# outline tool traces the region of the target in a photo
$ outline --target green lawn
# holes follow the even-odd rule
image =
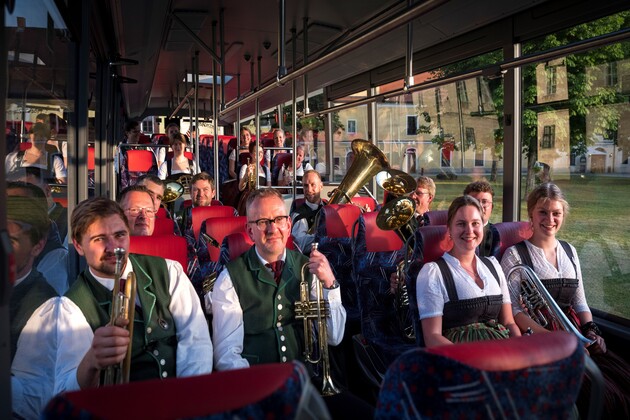
[[[590,306],[608,312],[630,319],[630,305],[626,302],[630,301],[630,177],[616,176],[588,175],[584,177],[577,175],[568,180],[558,180],[557,184],[565,193],[571,209],[559,238],[566,240],[576,247],[581,265],[586,292],[586,296]],[[472,180],[470,176],[459,176],[456,181],[436,181],[437,194],[432,210],[446,210],[452,199],[461,194],[466,184]],[[502,209],[502,179],[493,184],[496,194],[494,200],[495,205],[491,222],[496,223],[501,221]],[[522,220],[527,220],[526,205],[522,200]]]

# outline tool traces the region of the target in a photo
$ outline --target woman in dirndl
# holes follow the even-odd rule
[[[453,243],[452,249],[444,254],[438,261],[425,264],[419,273],[416,281],[418,306],[424,342],[427,347],[456,343],[493,339],[505,339],[511,336],[521,336],[520,331],[513,318],[510,298],[505,277],[497,260],[493,257],[478,257],[475,251],[483,239],[483,230],[482,207],[475,198],[465,195],[455,199],[449,206],[447,224],[448,233]]]

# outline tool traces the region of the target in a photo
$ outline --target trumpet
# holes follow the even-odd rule
[[[310,295],[309,284],[304,274],[304,270],[309,265],[306,262],[301,269],[302,278],[300,284],[300,301],[295,303],[295,318],[303,320],[304,328],[304,358],[306,362],[313,364],[322,364],[322,387],[321,394],[324,396],[331,396],[340,393],[339,389],[334,385],[330,373],[330,363],[328,351],[328,344],[327,325],[326,318],[330,317],[330,312],[329,303],[323,299],[323,284],[314,274],[311,281],[316,282],[317,292],[316,300],[310,300]],[[318,345],[319,355],[315,358],[315,349],[316,335],[317,331],[319,332],[319,338]],[[312,243],[312,249],[317,249],[318,243]],[[314,324],[310,321],[314,321],[318,324],[316,332]]]
[[[522,264],[517,264],[510,269],[506,275],[506,278],[511,294],[519,296],[526,313],[536,322],[541,326],[546,327],[552,324],[563,330],[574,334],[582,344],[587,347],[594,343],[594,341],[584,337],[578,329],[568,318],[550,294],[536,273],[528,265]],[[517,274],[518,272],[522,272],[518,290],[515,289],[510,280],[512,276]]]
[[[114,251],[116,258],[116,263],[112,305],[109,326],[119,326],[121,320],[129,321],[126,328],[129,332],[130,338],[133,339],[133,326],[135,314],[135,304],[137,288],[136,277],[132,271],[124,282],[123,291],[120,286],[120,280],[122,268],[122,261],[126,252],[124,248],[116,248]],[[130,341],[124,360],[119,364],[108,366],[105,371],[103,385],[112,385],[125,383],[129,383],[131,360],[131,354],[132,346]]]
[[[255,174],[255,168],[254,164],[250,164],[250,158],[247,159],[248,172],[247,189],[250,190],[254,190],[255,188],[256,183]]]

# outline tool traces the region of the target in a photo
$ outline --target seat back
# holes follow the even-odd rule
[[[140,144],[147,144],[151,143],[151,137],[146,134],[140,132],[138,142]]]
[[[155,160],[155,156],[152,151],[146,150],[127,150],[127,168],[129,172],[147,172],[151,170],[156,164]]]
[[[215,217],[206,219],[205,229],[204,233],[214,240],[208,244],[208,251],[211,262],[219,262],[220,248],[225,237],[230,234],[240,232],[246,232],[245,228],[247,220],[246,216],[232,216],[230,217]]]
[[[352,228],[354,224],[358,219],[361,213],[360,207],[350,204],[328,204],[330,205],[323,206],[321,211],[322,215],[319,227],[318,236],[332,238],[350,238],[352,235]]]
[[[94,171],[95,169],[95,147],[93,146],[88,146],[87,165],[88,172],[89,171]]]
[[[122,417],[129,418],[174,419],[211,418],[233,419],[248,418],[256,419],[267,418],[329,418],[324,401],[309,380],[305,367],[299,362],[286,363],[256,365],[249,368],[224,371],[210,374],[164,380],[153,380],[133,382],[122,385],[88,389],[60,394],[49,403],[42,414],[43,419],[109,419]],[[204,393],[210,393],[213,398],[202,398]]]
[[[444,253],[452,248],[452,241],[448,234],[446,225],[429,225],[418,228],[415,237],[415,248],[407,272],[405,279],[407,287],[409,299],[409,306],[413,322],[417,344],[423,346],[424,344],[419,316],[416,292],[416,282],[418,274],[424,264],[435,261],[441,257]]]
[[[227,217],[234,216],[235,208],[228,206],[216,206],[212,205],[210,206],[206,206],[196,207],[192,208],[192,226],[195,239],[198,239],[201,226],[203,221],[215,217]]]
[[[585,362],[583,346],[579,345],[574,335],[561,331],[546,334],[538,334],[506,340],[492,340],[437,347],[430,349],[414,349],[400,356],[389,368],[380,391],[375,415],[375,419],[424,418],[484,418],[491,412],[495,418],[570,418],[581,385]]]
[[[174,222],[172,219],[164,217],[155,217],[155,224],[153,234],[153,236],[168,235],[174,235],[175,231],[174,230]]]
[[[356,197],[352,197],[352,203],[359,206],[363,209],[367,206],[371,212],[375,210],[377,206],[377,202],[372,197],[366,196],[354,196]]]
[[[433,211],[429,211],[425,214],[429,222],[429,225],[434,225],[432,226],[441,225],[445,225],[447,224],[448,212],[447,210],[437,210]]]
[[[499,236],[499,254],[495,257],[500,261],[504,252],[510,247],[524,240],[529,239],[533,234],[530,223],[523,221],[516,221],[514,222],[506,222],[498,223],[493,225]]]
[[[150,236],[130,236],[129,252],[132,253],[156,256],[177,261],[181,264],[187,275],[187,244],[185,238],[169,234],[170,235]]]
[[[406,250],[402,241],[394,231],[380,229],[376,224],[377,212],[366,212],[359,217],[354,239],[352,261],[352,278],[356,286],[362,337],[373,349],[382,365],[387,366],[399,355],[411,348],[416,344],[405,339],[401,324],[398,320],[398,312],[394,295],[390,291],[390,275],[396,271],[398,263],[405,258]],[[359,360],[372,356],[366,350],[363,355],[358,357]],[[379,375],[371,375],[366,372],[368,378],[385,375],[384,368]],[[367,365],[373,366],[380,364],[373,361]],[[373,385],[379,386],[380,382]]]

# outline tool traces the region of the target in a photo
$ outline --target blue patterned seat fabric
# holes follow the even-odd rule
[[[364,338],[374,347],[387,367],[394,359],[405,351],[415,347],[415,343],[411,343],[405,339],[397,315],[397,309],[394,295],[390,291],[390,275],[396,271],[398,262],[404,258],[406,253],[405,244],[397,251],[368,252],[366,242],[366,227],[365,218],[361,216],[358,222],[355,239],[353,262],[353,279],[357,288],[361,327]]]
[[[578,344],[572,354],[554,362],[512,370],[481,370],[445,356],[430,353],[424,349],[415,349],[404,354],[392,364],[386,375],[380,392],[375,415],[376,419],[422,418],[454,418],[458,419],[503,418],[509,419],[570,418],[579,390],[584,369],[584,349]]]

